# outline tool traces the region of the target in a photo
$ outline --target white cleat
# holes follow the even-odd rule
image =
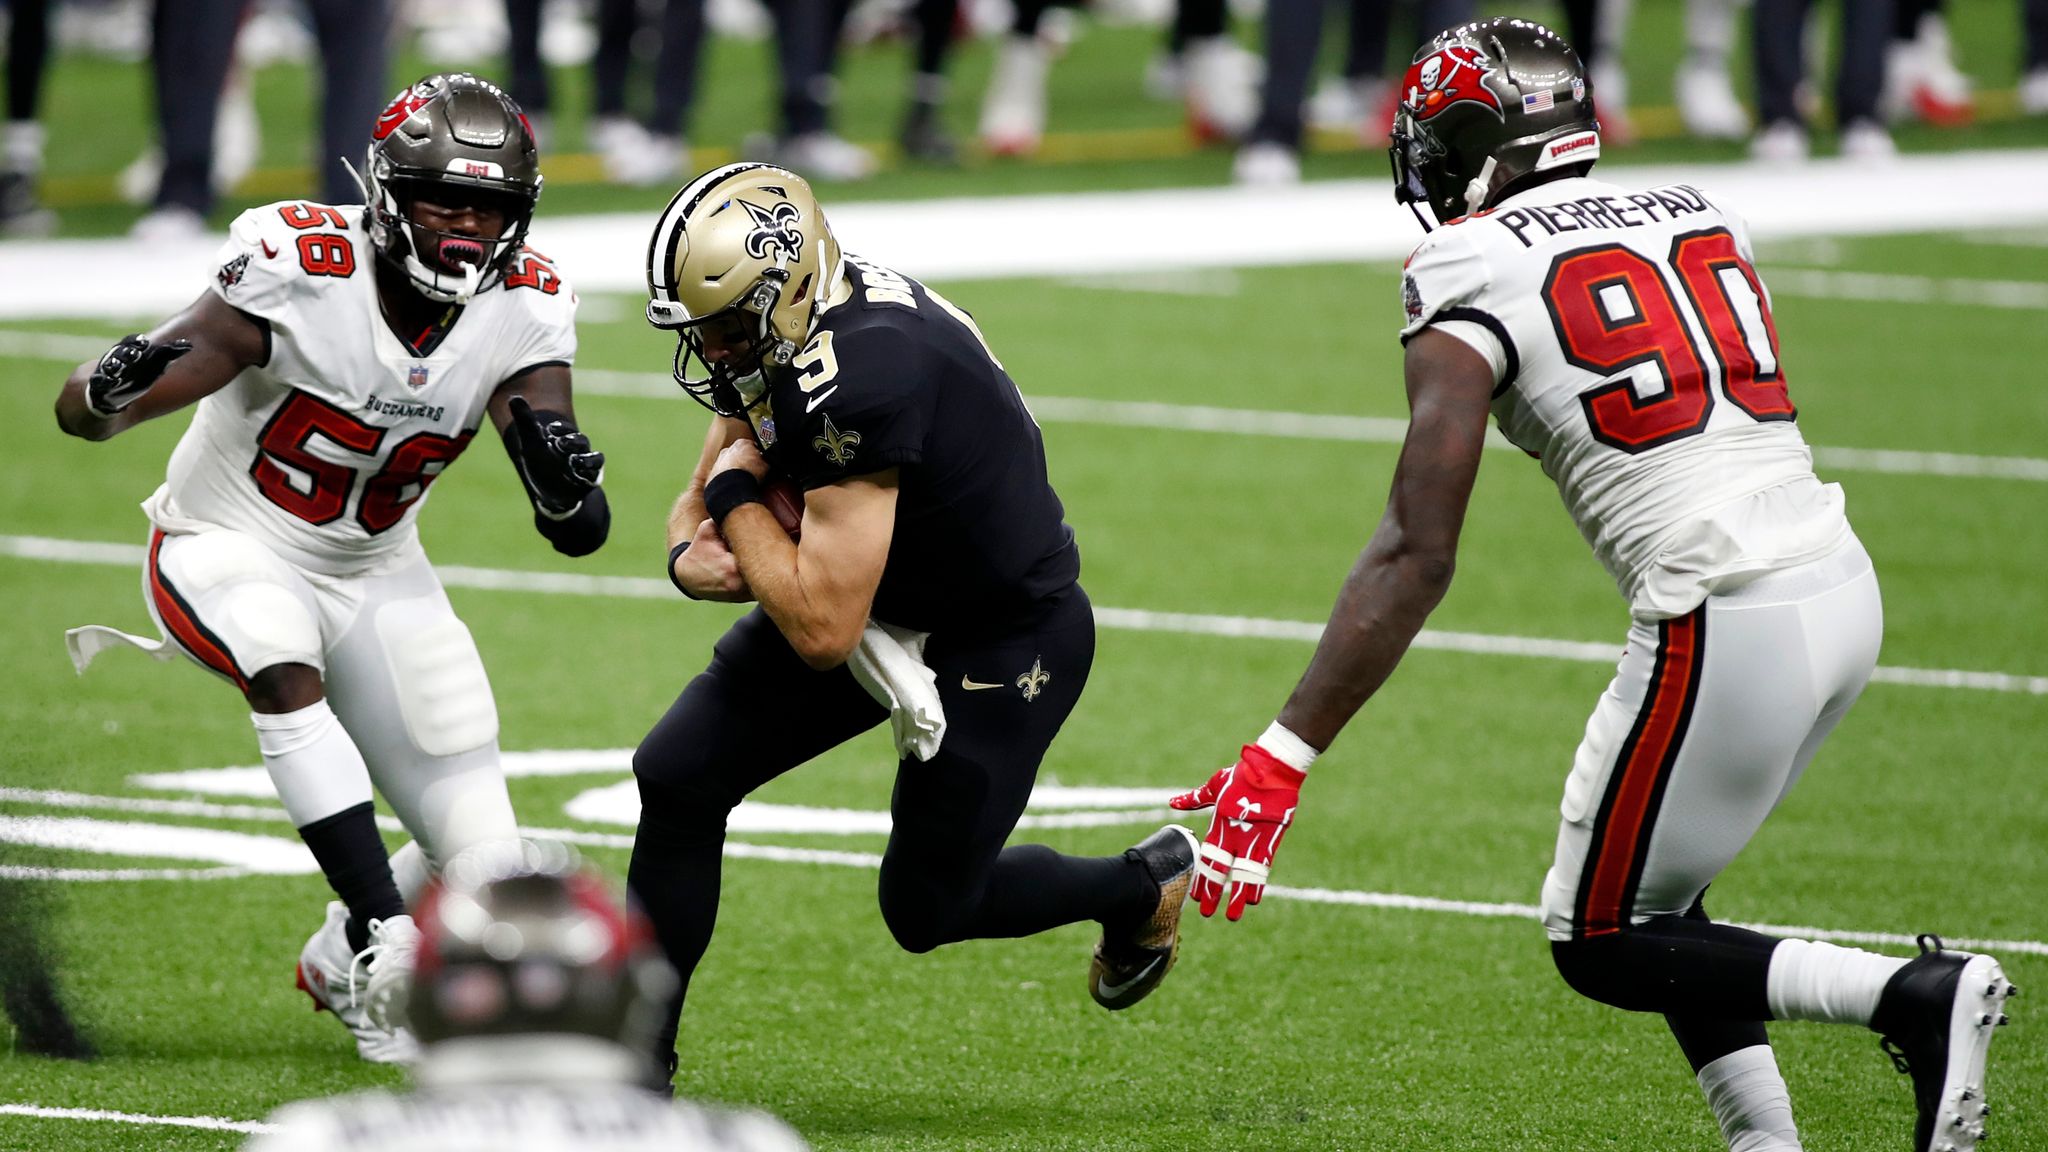
[[[1765,127],[1750,141],[1751,158],[1766,164],[1788,165],[1806,162],[1810,154],[1810,142],[1806,131],[1798,124],[1789,120],[1775,122]]]
[[[1300,157],[1296,151],[1276,142],[1268,141],[1257,141],[1246,145],[1237,152],[1233,165],[1233,179],[1240,185],[1255,187],[1278,187],[1298,184],[1301,180]]]
[[[1846,159],[1867,164],[1885,164],[1897,159],[1897,149],[1889,131],[1872,120],[1858,120],[1848,125],[1843,131],[1840,143],[1842,156]]]
[[[1184,54],[1186,108],[1196,137],[1204,142],[1236,141],[1249,132],[1259,112],[1259,86],[1263,69],[1260,58],[1225,36],[1196,38],[1188,42]]]
[[[2018,88],[2020,108],[2028,115],[2048,115],[2048,68],[2038,68],[2029,72],[2022,80]]]
[[[370,945],[354,959],[364,970],[360,998],[367,1010],[370,1022],[394,1033],[406,1030],[409,1020],[407,1012],[421,935],[411,915],[401,915],[385,920],[371,920],[368,926]]]
[[[1025,156],[1037,151],[1046,128],[1047,80],[1051,58],[1051,48],[1039,38],[1008,36],[999,48],[980,116],[979,133],[985,151],[997,156]]]
[[[817,131],[793,137],[777,138],[764,133],[750,134],[742,143],[742,155],[750,159],[771,163],[788,169],[811,180],[858,181],[872,176],[879,167],[874,154],[867,149],[829,131]]]
[[[680,137],[659,135],[642,131],[637,147],[629,151],[605,152],[604,169],[608,178],[617,183],[638,187],[667,186],[680,178],[688,155],[687,146]]]
[[[354,1036],[360,1058],[371,1063],[412,1064],[419,1056],[419,1046],[408,1029],[385,1027],[371,1020],[367,991],[355,977],[360,958],[348,945],[346,930],[349,913],[340,900],[328,903],[325,921],[303,947],[297,968],[297,986],[311,997],[316,1011],[331,1011]],[[406,949],[406,983],[410,980],[411,957],[417,942],[417,929],[412,930],[413,948]],[[366,949],[367,964],[374,967],[378,960]],[[402,917],[407,927],[411,926],[410,917]]]
[[[1750,133],[1750,117],[1735,93],[1726,67],[1693,62],[1681,66],[1675,78],[1675,95],[1682,123],[1688,134],[1699,138],[1738,141]]]

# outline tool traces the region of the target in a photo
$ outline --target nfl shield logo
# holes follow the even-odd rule
[[[414,364],[409,370],[407,380],[408,386],[415,390],[422,388],[427,384],[429,375],[428,368],[424,365]]]

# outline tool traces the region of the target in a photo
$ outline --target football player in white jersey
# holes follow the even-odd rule
[[[143,639],[95,626],[68,634],[79,670],[109,644],[132,643],[167,659],[180,651],[245,695],[264,761],[284,806],[339,897],[300,957],[299,984],[350,1028],[366,1060],[405,1061],[416,1045],[381,1005],[403,985],[417,933],[405,909],[435,863],[476,843],[517,834],[499,762],[496,706],[475,646],[423,554],[414,523],[434,478],[464,450],[487,417],[500,433],[533,504],[536,528],[562,553],[581,556],[602,545],[610,525],[598,454],[575,427],[570,395],[576,297],[552,265],[523,244],[542,183],[533,135],[518,107],[496,87],[466,74],[430,77],[403,91],[379,117],[367,155],[366,207],[287,202],[249,210],[236,220],[207,290],[181,313],[73,371],[56,404],[63,430],[96,441],[193,404],[193,420],[170,458],[166,482],[142,505],[151,522],[143,599],[163,639]],[[373,782],[416,841],[388,860],[374,820]]]
[[[1800,1148],[1785,1085],[1764,1034],[1768,1019],[1822,1020],[1872,1027],[1912,1078],[1918,1111],[1915,1149],[1972,1149],[1984,1131],[1984,1056],[2010,987],[1993,958],[1929,948],[1911,961],[1823,943],[1775,938],[1709,921],[1700,898],[1791,786],[1871,677],[1883,624],[1873,565],[1846,521],[1840,489],[1816,479],[1788,397],[1769,303],[1741,219],[1692,186],[1629,190],[1588,177],[1601,140],[1581,62],[1554,33],[1526,21],[1503,19],[1453,28],[1422,47],[1405,78],[1392,136],[1397,197],[1443,221],[1414,252],[1404,274],[1406,386],[1413,414],[1382,521],[1345,583],[1312,661],[1271,728],[1176,808],[1217,807],[1192,892],[1206,916],[1222,903],[1233,921],[1259,899],[1311,762],[1386,679],[1446,590],[1491,411],[1507,438],[1537,458],[1632,609],[1633,623],[1616,676],[1593,711],[1565,787],[1555,859],[1543,888],[1543,919],[1560,973],[1577,992],[1620,1008],[1665,1014],[1735,1152]]]
[[[409,1001],[422,1052],[413,1072],[418,1089],[404,1094],[378,1090],[289,1105],[272,1115],[278,1129],[250,1140],[247,1152],[803,1152],[808,1146],[788,1126],[764,1114],[711,1109],[675,1102],[658,1090],[659,1076],[647,1055],[664,1000],[677,982],[642,915],[621,908],[593,873],[579,866],[573,851],[551,842],[514,841],[488,844],[452,860],[421,906],[422,957]]]

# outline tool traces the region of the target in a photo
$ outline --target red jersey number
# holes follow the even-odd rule
[[[308,450],[309,442],[316,434],[351,453],[374,458],[390,430],[370,425],[307,393],[294,390],[266,425],[258,439],[258,453],[249,470],[259,489],[270,502],[314,526],[332,523],[344,515],[360,469],[319,457]],[[366,481],[356,513],[357,522],[372,536],[394,527],[444,468],[464,451],[474,433],[466,431],[454,438],[426,432],[416,434],[395,447],[382,468]]]
[[[1566,361],[1588,371],[1610,378],[1653,363],[1664,389],[1647,397],[1637,394],[1633,374],[1595,386],[1579,396],[1592,433],[1598,440],[1632,455],[1697,434],[1705,430],[1716,399],[1707,376],[1707,356],[1711,355],[1727,398],[1755,420],[1792,420],[1796,414],[1777,363],[1777,333],[1759,280],[1725,228],[1677,236],[1664,267],[1618,244],[1566,253],[1554,263],[1544,286],[1544,299]],[[1710,339],[1703,351],[1688,327],[1670,280],[1675,278]],[[1757,349],[1738,299],[1752,303],[1769,353],[1767,365]]]

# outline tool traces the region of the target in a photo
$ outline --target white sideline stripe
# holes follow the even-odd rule
[[[60,868],[9,865],[0,867],[0,879],[67,882],[72,883],[122,882],[169,880],[184,881],[234,879],[254,874],[248,869],[229,867],[210,869],[94,869]]]
[[[1037,395],[1026,396],[1028,408],[1042,422],[1377,444],[1401,444],[1409,423],[1404,418],[1310,413],[1180,404]],[[2048,459],[1902,450],[1812,446],[1815,465],[1825,469],[1876,473],[2048,481]],[[683,394],[668,376],[656,374],[579,367],[576,372],[576,389],[593,395],[671,400]],[[1498,451],[1519,451],[1495,429],[1488,429],[1486,448]]]
[[[0,815],[0,843],[5,843],[110,855],[200,860],[217,865],[226,864],[264,875],[297,875],[320,871],[310,852],[299,841],[216,829],[73,817],[23,817]]]
[[[661,579],[437,566],[443,585],[483,590],[644,599],[669,599],[677,596],[670,582]],[[1324,626],[1318,622],[1097,607],[1094,612],[1099,626],[1121,630],[1312,642],[1319,641]],[[1612,664],[1620,659],[1620,646],[1607,643],[1469,633],[1423,629],[1411,645],[1422,649]],[[1877,683],[2048,696],[2048,677],[1982,671],[1880,666],[1872,677]],[[61,562],[79,562],[123,566],[140,565],[146,556],[143,546],[25,536],[0,536],[0,556]]]
[[[1293,412],[1178,404],[1035,395],[1027,397],[1028,407],[1040,422],[1214,433],[1358,443],[1401,444],[1409,423],[1403,418]],[[1891,474],[2048,481],[2048,459],[1902,450],[1812,446],[1815,464],[1823,469]],[[576,372],[576,388],[584,394],[623,398],[678,399],[683,393],[667,375],[581,367]],[[0,329],[0,356],[42,356],[69,362],[94,358],[104,351],[105,341],[57,333],[27,332]],[[1519,451],[1495,429],[1488,429],[1486,448],[1498,451]],[[2048,299],[2048,281],[2037,285]],[[2005,282],[1946,282],[2000,284]]]
[[[33,1118],[113,1122],[149,1126],[168,1126],[253,1134],[266,1134],[280,1131],[280,1126],[259,1121],[245,1121],[214,1117],[160,1116],[94,1109],[44,1107],[27,1104],[0,1104],[0,1114]]]

